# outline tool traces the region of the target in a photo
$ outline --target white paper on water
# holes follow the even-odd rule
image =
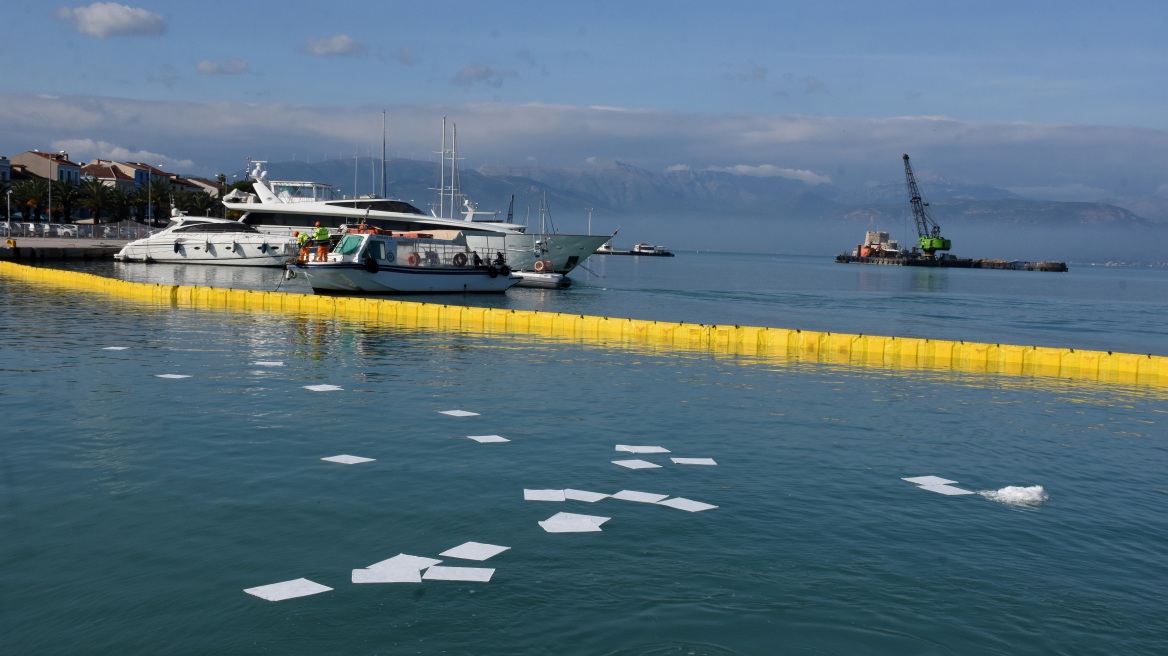
[[[626,490],[621,491],[612,495],[612,498],[630,501],[646,503],[656,503],[668,497],[669,495]]]
[[[252,364],[254,366],[271,367],[281,367],[285,364],[281,361],[258,361]]]
[[[328,384],[319,384],[313,385],[304,386],[304,388],[313,391],[323,392],[324,391],[338,391],[343,389],[342,387],[334,385]]]
[[[466,560],[484,561],[502,552],[510,549],[510,547],[475,542],[471,541],[443,552],[438,555]]]
[[[126,350],[130,347],[118,346],[112,346],[110,347],[106,347],[102,350]]]
[[[907,478],[902,478],[902,480],[922,486],[927,485],[944,485],[956,483],[958,482],[931,475],[930,476],[926,476]]]
[[[400,583],[418,583],[422,581],[420,568],[407,565],[400,565],[393,567],[386,567],[375,569],[353,569],[351,580],[353,584]]]
[[[405,554],[399,554],[388,559],[369,565],[366,569],[370,570],[404,568],[412,568],[420,571],[420,570],[442,562],[442,560]]]
[[[946,485],[922,485],[918,488],[925,490],[951,496],[976,494],[975,492]]]
[[[450,410],[446,411],[440,411],[440,413],[450,416],[457,417],[462,417],[479,416],[479,413],[472,412],[461,410]]]
[[[698,512],[718,508],[718,506],[681,497],[677,497],[657,502],[659,505],[663,505],[690,512]]]
[[[608,517],[595,516],[561,512],[537,523],[546,531],[550,533],[589,532],[597,532],[602,530],[601,525],[608,521]]]
[[[584,502],[593,503],[609,497],[610,495],[602,493],[572,489],[565,489],[563,492],[565,500],[583,501]]]
[[[614,448],[617,451],[640,454],[663,453],[669,453],[670,451],[660,446],[618,445]]]
[[[463,581],[472,582],[489,582],[495,570],[491,568],[480,568],[437,566],[432,566],[426,570],[423,579],[428,580]]]
[[[565,501],[565,494],[564,490],[554,489],[524,489],[524,501],[537,501],[560,502]]]
[[[244,592],[270,601],[279,601],[331,591],[330,587],[319,584],[304,578],[277,583],[245,589]]]
[[[375,459],[343,454],[334,456],[321,458],[322,460],[342,464],[356,464],[375,461]]]
[[[659,468],[662,466],[657,464],[643,460],[637,459],[632,459],[630,460],[621,460],[611,461],[616,465],[627,468],[632,469]]]
[[[162,374],[156,376],[160,378],[171,379],[182,379],[191,377],[190,375],[170,374]]]
[[[697,465],[714,466],[717,464],[713,458],[698,458],[676,457],[672,457],[671,461],[676,464],[687,465]]]
[[[470,439],[480,443],[497,443],[510,442],[510,440],[498,435],[484,435],[480,436],[466,436]]]

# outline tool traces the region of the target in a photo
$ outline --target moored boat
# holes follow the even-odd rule
[[[290,271],[303,274],[314,291],[336,293],[409,294],[454,293],[502,293],[519,282],[507,264],[503,248],[481,254],[469,248],[465,236],[460,231],[447,235],[428,233],[397,233],[365,227],[347,231],[325,262],[301,262],[289,266]]]
[[[171,221],[162,231],[127,244],[113,257],[117,260],[131,262],[185,263],[237,266],[283,266],[296,256],[296,241],[291,237],[263,233],[244,223],[213,217],[195,217],[180,215],[172,217]]]

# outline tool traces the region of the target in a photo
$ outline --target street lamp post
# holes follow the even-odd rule
[[[7,217],[5,225],[6,227],[6,237],[11,237],[11,196],[12,190],[8,189],[6,192],[7,206],[7,210],[6,215]]]

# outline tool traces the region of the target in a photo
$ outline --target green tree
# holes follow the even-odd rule
[[[110,188],[100,179],[89,177],[82,180],[80,188],[82,206],[91,213],[95,225],[100,223],[102,213],[107,207],[110,201]]]
[[[132,190],[128,195],[129,207],[134,210],[134,220],[140,223],[147,223],[148,193],[148,187],[143,185],[139,185]]]
[[[73,180],[57,180],[52,183],[52,193],[53,209],[57,209],[61,223],[69,223],[72,219],[74,210],[81,199],[80,191],[78,186]]]
[[[155,179],[148,188],[152,210],[150,214],[153,218],[155,224],[167,224],[170,214],[170,201],[175,192],[174,187],[169,180],[163,179]]]
[[[42,210],[47,204],[48,182],[45,180],[37,179],[35,180],[21,180],[12,185],[12,198],[15,205],[19,208],[26,221],[38,221]]]
[[[109,217],[112,222],[117,222],[126,221],[130,219],[131,210],[134,206],[134,192],[121,187],[116,187],[108,190],[108,201]]]
[[[176,193],[175,198],[176,206],[182,211],[193,216],[209,216],[214,203],[214,198],[205,192],[201,191],[192,192],[190,191]]]

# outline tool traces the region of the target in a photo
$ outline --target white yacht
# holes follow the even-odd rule
[[[194,217],[176,214],[164,229],[150,236],[128,243],[114,257],[119,261],[206,264],[238,266],[283,266],[297,256],[296,240],[289,235],[285,236],[264,233],[249,225],[216,217]]]
[[[223,202],[228,209],[242,213],[240,221],[261,231],[279,235],[291,235],[294,230],[307,230],[318,221],[334,235],[341,235],[349,228],[363,225],[394,232],[430,232],[436,230],[457,230],[463,233],[470,249],[482,253],[496,251],[497,243],[505,239],[508,265],[515,271],[533,271],[536,261],[551,262],[551,272],[567,274],[581,263],[610,237],[605,236],[557,234],[539,235],[527,234],[525,225],[494,220],[495,214],[477,211],[471,203],[464,203],[465,210],[462,218],[446,218],[427,214],[406,201],[380,198],[339,199],[329,184],[297,181],[270,181],[258,164],[252,173],[254,193],[225,197]]]

